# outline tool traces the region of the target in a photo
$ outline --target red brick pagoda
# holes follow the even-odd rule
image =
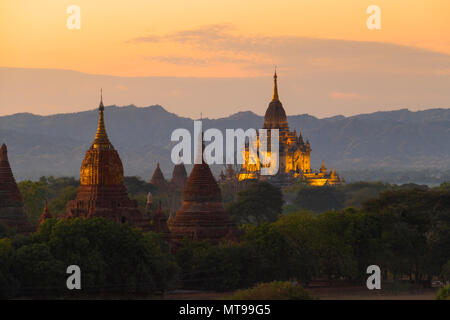
[[[187,174],[186,169],[183,163],[182,163],[175,165],[173,171],[172,178],[170,182],[170,190],[174,192],[182,192],[186,184],[187,180]]]
[[[158,192],[167,192],[168,190],[168,184],[160,168],[160,166],[159,161],[150,181],[151,184],[156,187]]]
[[[21,233],[27,233],[35,230],[34,229],[29,222],[26,215],[23,210],[23,202],[22,197],[15,180],[9,163],[7,152],[7,148],[4,143],[0,148],[0,222],[11,228],[15,229]]]
[[[232,237],[237,234],[236,226],[224,209],[220,189],[212,173],[208,164],[203,161],[199,164],[195,164],[189,177],[183,192],[183,200],[182,205],[173,218],[169,218],[168,225],[171,232],[172,242],[174,248],[180,245],[183,238],[186,237],[192,240],[205,240],[215,244],[219,243],[221,239]]]
[[[75,200],[68,201],[67,207],[66,218],[84,217],[82,218],[101,217],[106,218],[114,221],[118,223],[128,223],[133,226],[140,227],[145,231],[148,231],[150,227],[150,218],[139,211],[137,201],[130,199],[124,185],[124,181],[123,166],[118,153],[110,142],[107,135],[104,122],[104,108],[102,98],[99,107],[99,117],[97,133],[91,147],[87,151],[81,166],[80,179],[80,186]]]

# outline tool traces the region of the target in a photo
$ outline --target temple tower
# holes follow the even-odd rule
[[[30,232],[34,229],[29,222],[26,215],[23,210],[23,202],[21,194],[19,190],[12,172],[8,158],[6,145],[4,143],[0,148],[0,222],[11,228],[15,229],[21,233],[26,233]]]
[[[170,187],[171,191],[180,192],[182,192],[184,188],[187,181],[187,174],[186,169],[183,163],[181,163],[174,166],[172,177],[170,184]]]
[[[80,184],[76,198],[68,202],[67,209],[66,218],[79,217],[87,218],[96,217],[103,217],[121,223],[128,223],[134,226],[141,227],[145,232],[149,229],[150,220],[139,211],[137,201],[130,199],[124,185],[124,181],[123,166],[120,157],[108,138],[104,121],[104,106],[101,98],[99,109],[99,118],[97,132],[94,140],[91,146],[87,151],[81,166],[80,175]]]
[[[47,200],[45,200],[44,205],[44,209],[39,221],[39,225],[43,224],[45,221],[46,220],[52,218],[52,216],[49,211],[48,206]]]
[[[170,237],[170,232],[167,224],[167,220],[168,220],[166,216],[162,210],[161,201],[159,201],[158,209],[152,218],[152,226],[151,231],[158,233],[160,233],[164,239],[169,239]]]
[[[182,205],[174,217],[169,220],[169,227],[174,247],[180,244],[181,240],[186,237],[192,240],[205,240],[215,244],[219,243],[221,239],[228,237],[232,234],[236,234],[236,226],[224,209],[220,189],[207,163],[203,161],[199,164],[195,164],[189,177],[183,192],[183,200]]]
[[[248,180],[266,180],[281,187],[292,183],[297,179],[301,179],[312,185],[319,186],[327,182],[332,185],[342,184],[342,181],[337,173],[327,173],[322,169],[318,172],[313,172],[311,168],[311,144],[307,138],[305,143],[302,133],[296,130],[290,131],[285,110],[279,98],[278,87],[278,77],[275,69],[273,80],[273,95],[264,117],[263,128],[268,130],[268,135],[270,138],[270,131],[274,129],[279,129],[279,169],[276,174],[264,176],[260,175],[261,161],[270,157],[270,139],[268,139],[268,152],[265,154],[260,152],[257,159],[256,164],[251,164],[248,148],[243,152],[244,162],[238,176],[239,181]]]
[[[158,192],[166,192],[168,188],[168,184],[160,168],[160,166],[159,161],[150,181],[151,184],[156,187]]]
[[[277,80],[278,77],[276,71],[275,72],[273,77],[274,81],[273,94],[272,99],[266,111],[264,118],[263,129],[280,129],[280,131],[287,131],[289,128],[286,113],[280,100],[279,100]]]

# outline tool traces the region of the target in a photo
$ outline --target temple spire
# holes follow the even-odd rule
[[[277,79],[276,66],[275,68],[275,72],[273,78],[274,78],[274,82],[273,95],[272,101],[279,101],[278,91],[277,84]]]
[[[326,170],[328,169],[326,169],[324,161],[322,161],[322,165],[320,169],[320,172],[325,173],[326,173]]]
[[[104,107],[102,99],[102,88],[101,90],[101,97],[99,107],[99,117],[98,126],[94,142],[93,143],[94,147],[98,148],[100,144],[101,145],[108,145],[110,144],[106,131],[104,120]]]
[[[4,142],[0,148],[0,160],[8,161],[6,160],[8,160],[7,155],[7,147],[5,143]]]
[[[44,203],[44,209],[39,221],[39,223],[40,225],[44,223],[45,221],[46,220],[52,218],[52,216],[49,211],[48,208],[47,198],[46,200],[45,198]]]
[[[101,93],[101,98],[99,106],[99,109],[104,110],[104,108],[102,98],[102,87],[100,91]]]

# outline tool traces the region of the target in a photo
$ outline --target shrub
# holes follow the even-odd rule
[[[73,264],[80,266],[82,273],[82,294],[118,294],[127,293],[150,294],[166,290],[171,286],[178,269],[166,243],[154,232],[145,233],[126,224],[120,224],[101,218],[83,219],[78,218],[68,220],[48,219],[40,226],[38,231],[26,238],[0,239],[0,298],[12,298],[16,296],[45,297],[60,297],[70,293],[66,286],[66,267]]]
[[[229,299],[236,300],[308,300],[312,299],[308,292],[302,287],[287,281],[276,281],[272,282],[266,283],[261,283],[252,288],[243,290],[239,290],[232,295]]]
[[[450,285],[447,285],[439,289],[438,294],[437,292],[436,300],[450,300]]]

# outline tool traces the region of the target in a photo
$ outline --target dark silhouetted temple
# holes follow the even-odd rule
[[[175,217],[171,217],[168,223],[173,243],[176,247],[184,237],[194,240],[205,240],[215,244],[219,243],[222,238],[234,238],[237,231],[236,226],[224,209],[220,189],[212,173],[208,164],[203,161],[199,164],[195,164],[189,177],[183,192],[183,199],[181,208],[177,212]]]
[[[168,184],[160,168],[159,161],[150,181],[151,184],[157,188],[159,192],[166,192],[168,188]]]
[[[12,172],[8,158],[6,145],[4,143],[0,148],[0,222],[16,230],[21,233],[27,233],[33,231],[34,228],[31,226],[23,209],[23,202],[22,197],[15,180]]]
[[[186,169],[183,163],[182,163],[175,165],[173,171],[172,178],[170,182],[170,190],[174,192],[182,192],[186,184],[187,180],[187,174]]]

